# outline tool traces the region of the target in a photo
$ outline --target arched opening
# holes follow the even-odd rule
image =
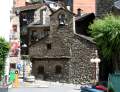
[[[56,65],[55,70],[56,75],[57,74],[61,74],[62,72],[62,67],[60,65]]]
[[[64,27],[66,22],[66,18],[65,14],[59,14],[58,19],[59,17],[59,27]]]
[[[38,76],[40,74],[44,74],[44,66],[39,66],[38,69]]]

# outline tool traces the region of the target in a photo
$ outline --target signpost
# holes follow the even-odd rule
[[[15,88],[18,88],[19,86],[18,74],[18,70],[16,70],[15,73],[15,79],[13,85]]]

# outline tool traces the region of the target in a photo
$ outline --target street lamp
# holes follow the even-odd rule
[[[95,63],[96,65],[96,80],[98,83],[99,79],[99,66],[100,60],[97,56],[97,49],[95,54],[96,56],[97,57],[90,59],[91,64],[92,63]]]
[[[23,53],[23,57],[21,58],[25,59],[26,51],[27,45],[25,44],[23,44],[22,47],[24,51]],[[25,66],[26,64],[25,60],[23,60],[23,82],[25,79]]]
[[[27,46],[28,45],[24,44],[23,43],[22,48],[27,48]],[[24,52],[23,54],[25,54]]]

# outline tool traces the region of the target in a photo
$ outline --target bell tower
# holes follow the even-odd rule
[[[66,8],[66,4],[65,0],[58,0],[58,3],[62,5],[61,6]]]
[[[61,5],[61,7],[65,7],[66,5],[66,0],[48,0],[49,1],[55,2]],[[46,1],[47,1],[47,0],[43,0]]]

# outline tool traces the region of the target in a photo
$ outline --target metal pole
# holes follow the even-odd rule
[[[23,80],[24,82],[25,74],[25,64],[23,59]]]
[[[25,60],[23,59],[23,81],[25,81]],[[25,44],[22,45],[23,49],[23,58],[25,54],[26,54],[26,51],[27,45]]]
[[[25,81],[25,68],[26,64],[25,60],[23,60],[23,81]]]

